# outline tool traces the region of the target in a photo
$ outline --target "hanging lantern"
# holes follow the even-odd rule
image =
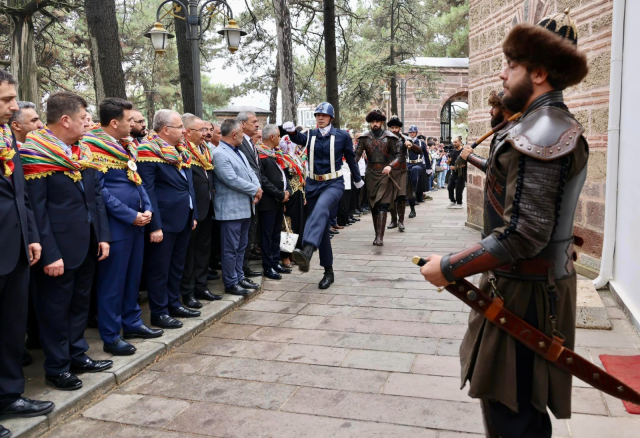
[[[228,48],[233,54],[238,50],[240,43],[241,37],[246,35],[247,33],[238,27],[237,23],[234,19],[230,19],[226,27],[217,32],[224,36],[227,42]]]
[[[170,33],[164,28],[160,22],[156,22],[151,30],[150,30],[144,35],[152,40],[151,42],[157,55],[163,55],[166,51],[168,40],[175,37],[174,35]]]

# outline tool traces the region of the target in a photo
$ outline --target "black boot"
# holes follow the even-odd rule
[[[328,289],[333,282],[334,284],[334,275],[332,267],[325,267],[325,271],[322,279],[319,284],[319,289]]]
[[[413,218],[416,217],[415,205],[410,205],[410,211],[409,218]]]
[[[396,205],[392,204],[390,212],[391,214],[391,221],[389,225],[388,224],[387,229],[391,229],[399,227],[398,226],[398,210],[396,207]]]
[[[404,219],[406,207],[406,200],[399,200],[397,204],[398,224],[398,230],[401,232],[405,232]]]
[[[298,266],[300,270],[304,272],[308,272],[311,259],[316,248],[310,244],[304,244],[303,249],[295,249],[292,254],[292,258]]]
[[[377,217],[377,225],[378,233],[375,241],[374,239],[373,245],[378,246],[383,246],[383,242],[384,234],[386,227],[387,215],[387,211],[379,211]]]
[[[375,237],[372,245],[376,245],[376,241],[378,240],[379,231],[378,226],[378,217],[379,211],[376,209],[372,209],[371,212],[374,227]]]

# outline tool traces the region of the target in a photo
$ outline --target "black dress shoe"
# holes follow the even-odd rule
[[[177,329],[183,326],[182,322],[175,319],[168,315],[164,315],[157,317],[151,316],[151,324],[157,327],[164,329]]]
[[[352,214],[352,216],[350,216],[350,220],[357,222],[361,220],[360,219],[356,217],[355,218]]]
[[[251,271],[250,269],[246,269],[243,271],[245,277],[258,277],[262,276],[262,273],[258,271]]]
[[[245,289],[252,289],[254,290],[259,288],[259,285],[256,283],[246,278],[243,278],[238,284]]]
[[[4,426],[0,425],[0,438],[11,438],[12,435],[10,430],[5,428]]]
[[[87,357],[84,362],[71,363],[70,369],[71,373],[77,374],[82,373],[91,373],[100,372],[108,369],[113,366],[113,361],[109,360],[94,360]]]
[[[66,391],[77,390],[82,387],[82,381],[74,374],[68,371],[67,371],[57,375],[45,375],[45,383],[53,388]]]
[[[225,288],[225,293],[228,294],[242,296],[248,296],[250,293],[250,291],[244,288],[241,285],[237,284],[230,287]]]
[[[143,324],[129,331],[123,333],[123,339],[139,338],[146,339],[157,338],[163,335],[163,330],[157,329],[153,329]]]
[[[122,356],[133,355],[136,351],[136,347],[125,341],[121,338],[119,338],[115,341],[110,343],[104,343],[103,347],[103,351],[110,353],[115,356]]]
[[[283,267],[281,264],[277,264],[274,268],[274,269],[277,273],[284,274],[290,274],[292,271],[292,269]]]
[[[195,297],[193,293],[189,293],[191,294],[185,295],[182,297],[182,301],[183,305],[189,308],[193,308],[197,309],[202,308],[202,303],[199,302]]]
[[[201,291],[196,291],[194,295],[197,299],[202,300],[210,301],[221,300],[222,296],[211,293],[209,290],[205,290]]]
[[[266,277],[273,280],[281,280],[282,278],[282,276],[272,268],[269,269],[264,271],[263,274]]]
[[[325,272],[323,277],[319,284],[319,289],[328,289],[333,282],[334,284],[334,273],[332,272]]]
[[[335,234],[339,234],[339,231],[332,228],[330,228],[329,231],[329,233],[335,235]]]
[[[182,306],[181,306],[177,308],[170,308],[169,311],[170,316],[175,318],[177,317],[186,318],[197,317],[201,315],[200,311],[191,310],[186,308]]]
[[[25,367],[33,363],[33,359],[30,353],[26,350],[25,349],[21,358],[21,366],[24,367]]]
[[[54,408],[54,403],[49,401],[38,401],[22,397],[0,411],[0,418],[24,417],[23,418],[45,415],[51,412]]]

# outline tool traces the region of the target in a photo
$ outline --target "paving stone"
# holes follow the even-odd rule
[[[129,394],[112,393],[83,413],[83,417],[98,420],[154,427],[162,427],[174,417],[187,408],[191,404],[180,400]]]
[[[307,305],[303,303],[289,303],[277,301],[273,301],[257,299],[243,306],[243,310],[252,311],[257,311],[279,313],[287,313],[296,314]]]
[[[402,372],[406,373],[411,371],[412,365],[415,359],[415,354],[374,351],[359,350],[351,350],[342,363],[342,367],[367,369],[385,371],[389,371]]]
[[[405,290],[401,289],[393,289],[389,287],[385,287],[363,286],[359,285],[339,286],[332,285],[329,289],[321,290],[314,284],[310,284],[300,291],[303,292],[308,292],[324,294],[337,295],[369,296],[392,297],[403,297]]]
[[[165,357],[153,364],[149,370],[173,373],[190,374],[196,373],[201,370],[213,360],[213,357],[207,355],[197,354],[174,353]]]
[[[463,335],[466,330],[464,326],[437,324],[398,321],[366,320],[352,318],[338,317],[326,317],[316,328],[326,330],[350,332],[395,335],[421,337],[441,338],[445,336],[452,338],[462,339]]]
[[[614,438],[637,438],[640,427],[640,419],[637,415],[632,418],[623,418],[607,417],[579,414],[574,414],[569,421],[569,427],[573,436],[583,438],[599,438],[616,436]]]
[[[209,341],[201,348],[195,352],[199,354],[222,356],[243,357],[248,358],[272,360],[276,358],[285,348],[284,344],[260,341],[246,340],[240,340],[213,338],[209,338]]]
[[[458,357],[459,355],[461,340],[453,339],[441,339],[438,347],[437,354],[440,356],[453,356]]]
[[[324,318],[320,316],[296,315],[295,317],[288,320],[279,325],[281,327],[293,328],[308,329],[314,329]]]
[[[338,305],[362,307],[369,307],[399,309],[422,310],[459,311],[461,311],[464,304],[459,301],[439,300],[400,298],[374,297],[363,297],[340,295],[333,298],[330,302],[331,305]]]
[[[394,373],[389,378],[383,390],[384,394],[405,396],[441,400],[459,401],[473,403],[477,403],[478,401],[469,397],[466,389],[460,389],[460,378],[425,375],[413,374],[404,374]]]
[[[433,289],[412,289],[408,288],[402,297],[404,298],[423,299],[439,300],[448,301],[459,301],[459,299],[453,295],[445,291],[441,292],[437,292],[437,290]]]
[[[264,285],[264,290],[267,291],[282,291],[280,292],[294,291],[296,292],[300,290],[305,287],[304,283],[300,283],[287,281],[290,277],[286,277],[283,281],[266,281]]]
[[[281,361],[312,364],[334,366],[339,366],[348,354],[350,350],[341,348],[337,348],[296,344],[289,344],[286,348],[275,360]]]
[[[192,406],[166,426],[167,429],[203,434],[210,436],[232,437],[329,438],[436,438],[435,431],[403,426],[399,426],[374,422],[353,421],[320,417],[312,415],[307,415],[242,408],[212,404],[199,403]]]
[[[265,300],[276,300],[286,293],[286,291],[282,291],[282,290],[277,291],[267,290],[268,291],[263,291],[260,295],[260,299]]]
[[[300,303],[307,303],[326,304],[333,299],[333,296],[326,294],[303,292],[288,292],[277,300],[282,301]]]
[[[196,435],[187,434],[147,428],[138,426],[121,424],[117,423],[100,421],[84,418],[80,418],[73,421],[62,424],[51,433],[46,435],[49,438],[77,438],[98,437],[121,438],[196,438]]]
[[[603,399],[600,392],[596,389],[592,388],[588,388],[572,387],[572,412],[578,413],[598,415],[607,415],[607,410]]]
[[[430,355],[417,355],[416,359],[413,365],[412,373],[437,376],[458,377],[461,375],[461,367],[459,358],[453,357]]]
[[[376,371],[348,369],[323,366],[282,362],[274,362],[235,358],[218,358],[200,373],[204,375],[237,379],[315,387],[320,388],[340,389],[378,393],[387,379],[388,373]]]
[[[150,395],[190,401],[203,401],[250,407],[257,407],[263,409],[272,409],[277,410],[292,394],[296,390],[295,386],[272,383],[255,382],[243,380],[238,380],[191,374],[162,373],[151,382],[136,389],[137,394]]]
[[[276,326],[287,320],[292,318],[295,315],[263,312],[254,312],[242,310],[238,310],[228,315],[221,321],[227,323],[231,323],[248,325],[271,326]]]
[[[344,390],[332,390],[308,388],[300,388],[285,404],[281,410],[289,412],[305,413],[324,416],[407,425],[454,431],[480,433],[484,431],[479,403],[468,403],[374,394],[367,394],[351,392]]]
[[[201,336],[208,337],[213,337],[231,339],[245,339],[260,328],[261,326],[254,325],[232,324],[227,324],[221,322],[213,325],[201,333]]]

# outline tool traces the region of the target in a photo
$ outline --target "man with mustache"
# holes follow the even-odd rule
[[[574,349],[577,284],[573,263],[574,249],[573,223],[577,202],[587,174],[588,145],[583,136],[584,129],[569,111],[563,100],[563,90],[580,83],[588,73],[587,58],[577,47],[577,27],[567,12],[543,19],[538,25],[520,24],[512,29],[503,44],[507,65],[501,75],[504,90],[503,105],[513,113],[522,112],[520,119],[509,129],[499,133],[488,161],[485,193],[483,241],[460,252],[443,256],[431,255],[420,273],[435,286],[444,286],[459,279],[481,273],[480,289],[504,299],[504,307],[549,336],[555,335],[564,339],[564,347]],[[480,399],[487,437],[552,437],[552,427],[547,408],[560,420],[571,416],[571,375],[561,371],[491,323],[481,314],[472,310],[469,319],[469,328],[461,344],[460,353],[463,383],[470,381],[469,396]]]

